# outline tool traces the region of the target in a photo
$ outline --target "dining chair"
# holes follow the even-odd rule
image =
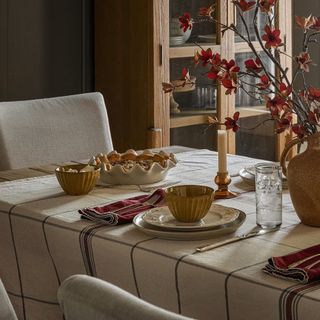
[[[6,291],[0,278],[0,320],[17,320],[17,317],[11,303]]]
[[[188,320],[192,319],[168,311],[147,302],[123,290],[118,287],[107,282],[96,278],[84,275],[74,275],[64,280],[59,288],[58,293],[58,300],[66,320],[84,320],[91,319],[100,320],[104,319],[113,320],[140,320],[144,319],[153,320]]]
[[[102,94],[97,92],[51,98],[10,102],[0,102],[0,170],[15,169],[45,164],[90,158],[98,153],[106,153],[112,150],[113,148],[106,107]]]

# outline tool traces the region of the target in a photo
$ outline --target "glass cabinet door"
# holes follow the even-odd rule
[[[192,147],[198,147],[215,148],[215,134],[214,130],[206,130],[207,126],[207,116],[215,114],[217,107],[217,88],[210,79],[204,76],[205,70],[196,66],[194,62],[194,54],[202,49],[212,48],[215,51],[220,51],[219,45],[220,39],[216,22],[219,3],[213,0],[190,0],[186,1],[176,0],[169,0],[169,45],[170,67],[170,82],[176,86],[170,98],[170,112],[171,122],[170,143],[184,145]],[[193,20],[192,30],[188,29],[184,33],[180,26],[179,18],[185,13],[189,13]],[[188,70],[192,84],[180,86],[183,67]],[[208,8],[212,6],[213,11],[212,15],[213,19],[199,15],[200,8]]]

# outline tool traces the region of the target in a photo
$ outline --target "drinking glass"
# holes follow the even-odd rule
[[[256,222],[258,226],[265,229],[269,229],[278,227],[282,222],[282,171],[280,166],[275,164],[262,163],[255,166],[255,177],[256,211]]]

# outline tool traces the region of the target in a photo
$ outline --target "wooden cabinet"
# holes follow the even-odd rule
[[[268,112],[263,105],[258,105],[240,95],[225,95],[225,90],[214,86],[209,82],[201,78],[201,71],[193,66],[192,59],[200,44],[204,48],[211,48],[215,52],[220,52],[224,58],[240,61],[247,57],[250,50],[244,43],[239,41],[232,32],[228,31],[221,37],[220,24],[212,23],[195,25],[188,39],[182,39],[175,27],[176,18],[187,11],[195,16],[199,8],[215,4],[215,18],[223,24],[239,23],[233,4],[228,0],[119,0],[115,1],[95,0],[95,89],[102,92],[106,101],[115,148],[121,151],[132,148],[158,147],[175,144],[215,148],[215,129],[209,130],[203,135],[203,129],[207,126],[207,115],[217,115],[219,119],[223,119],[228,115],[232,115],[236,108],[240,110],[244,123],[249,119],[260,118]],[[178,79],[182,66],[190,66],[190,74],[196,77],[196,86],[190,90],[173,93],[173,99],[162,91],[162,83]],[[291,53],[291,1],[279,0],[275,22],[279,24],[286,41],[285,52]],[[229,131],[228,150],[232,153],[239,151],[244,145],[243,139],[251,139],[253,135],[270,135],[274,141],[275,150],[280,149],[282,140],[274,137],[272,126],[267,134],[264,127],[262,133],[244,132],[236,139],[235,134]],[[172,114],[174,101],[178,103],[180,112]],[[289,64],[288,59],[284,54],[284,63]],[[272,155],[277,159],[279,151],[277,151]],[[258,43],[256,42],[257,49],[261,50]]]

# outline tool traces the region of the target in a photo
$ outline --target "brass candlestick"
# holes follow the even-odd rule
[[[215,192],[215,199],[227,199],[236,197],[240,194],[239,193],[230,191],[228,190],[228,186],[231,182],[231,179],[227,172],[217,172],[217,174],[214,180],[218,187],[218,188]]]

